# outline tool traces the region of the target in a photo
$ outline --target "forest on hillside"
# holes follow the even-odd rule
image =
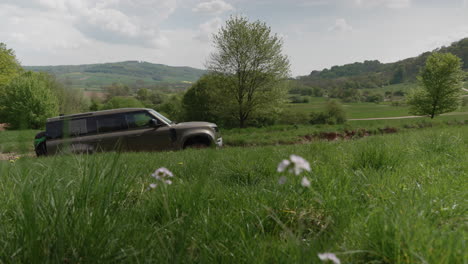
[[[414,82],[421,68],[423,67],[426,60],[433,52],[440,52],[445,53],[449,52],[459,57],[462,61],[462,68],[468,72],[468,38],[463,39],[453,43],[447,47],[442,47],[430,52],[426,52],[416,57],[406,59],[392,63],[382,63],[377,60],[358,62],[341,66],[334,66],[329,69],[325,69],[321,71],[312,71],[308,76],[301,76],[297,78],[299,84],[302,85],[324,89],[330,91],[334,89],[353,89],[376,88],[391,84],[397,84],[407,82]]]

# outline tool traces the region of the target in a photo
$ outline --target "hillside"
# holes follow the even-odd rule
[[[187,86],[198,79],[206,71],[189,67],[176,67],[159,64],[155,64],[147,62],[130,61],[99,64],[77,65],[47,66],[24,66],[27,70],[48,72],[54,74],[59,80],[72,87],[84,88],[88,90],[96,90],[103,86],[110,85],[113,83],[120,83],[132,86],[143,86],[166,85],[175,87],[180,86]]]
[[[442,47],[430,52],[426,52],[416,57],[410,58],[392,63],[382,63],[376,60],[372,61],[357,62],[340,66],[334,66],[329,69],[324,69],[320,71],[313,71],[307,76],[302,76],[298,78],[299,83],[307,86],[316,87],[329,90],[338,88],[341,89],[351,89],[376,88],[391,84],[396,84],[415,81],[417,75],[422,67],[423,67],[427,57],[433,52],[450,52],[461,58],[462,62],[462,66],[464,70],[468,71],[468,38],[452,43],[449,47]]]

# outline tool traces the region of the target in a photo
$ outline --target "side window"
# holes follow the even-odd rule
[[[86,119],[76,119],[68,121],[69,125],[69,133],[71,137],[74,137],[84,135],[88,133]]]
[[[152,117],[149,113],[145,112],[136,112],[134,113],[129,113],[125,115],[129,128],[143,128],[150,127],[150,121],[155,117]]]
[[[98,133],[97,132],[97,121],[95,117],[90,117],[86,119],[87,129],[87,134],[89,135]]]
[[[63,134],[64,127],[62,121],[57,121],[53,122],[48,122],[46,125],[46,134],[48,139],[55,139],[62,138]]]
[[[126,117],[122,114],[118,114],[116,115],[99,116],[95,119],[97,120],[97,125],[98,133],[102,133],[118,131],[129,129],[128,128],[125,118]]]

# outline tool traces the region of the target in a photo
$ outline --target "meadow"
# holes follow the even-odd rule
[[[238,147],[158,153],[109,153],[92,155],[56,156],[43,158],[23,157],[14,161],[0,161],[0,263],[90,262],[177,263],[320,263],[317,253],[332,252],[344,263],[465,263],[468,259],[466,248],[467,230],[466,226],[468,157],[468,128],[464,125],[417,130],[409,130],[398,134],[374,136],[355,140],[326,142],[316,141],[307,144],[242,148]],[[312,170],[298,175],[277,172],[278,163],[295,153],[309,161]],[[171,186],[160,183],[154,190],[148,187],[157,181],[150,176],[159,167],[167,167],[174,175]],[[301,186],[300,179],[305,176],[310,180],[310,188]],[[288,177],[284,185],[277,183],[281,176]]]
[[[347,103],[343,102],[342,104],[348,119],[374,118],[393,117],[409,116],[409,107],[402,102],[401,105],[392,105],[392,102],[383,102],[379,103],[365,102],[353,102]],[[327,102],[330,99],[323,97],[310,97],[309,103],[302,103],[288,104],[287,108],[294,113],[308,115],[312,112],[319,112],[324,110]],[[460,108],[455,112],[464,113],[468,112],[468,105],[460,106]]]

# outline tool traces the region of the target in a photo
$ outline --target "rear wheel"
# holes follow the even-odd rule
[[[40,143],[37,147],[36,145],[35,151],[37,156],[40,157],[38,156],[43,156],[47,155],[47,150],[45,142],[42,143]]]
[[[35,152],[38,157],[41,156],[47,155],[46,138],[45,132],[41,132],[37,134],[36,133],[34,145],[35,145]]]

